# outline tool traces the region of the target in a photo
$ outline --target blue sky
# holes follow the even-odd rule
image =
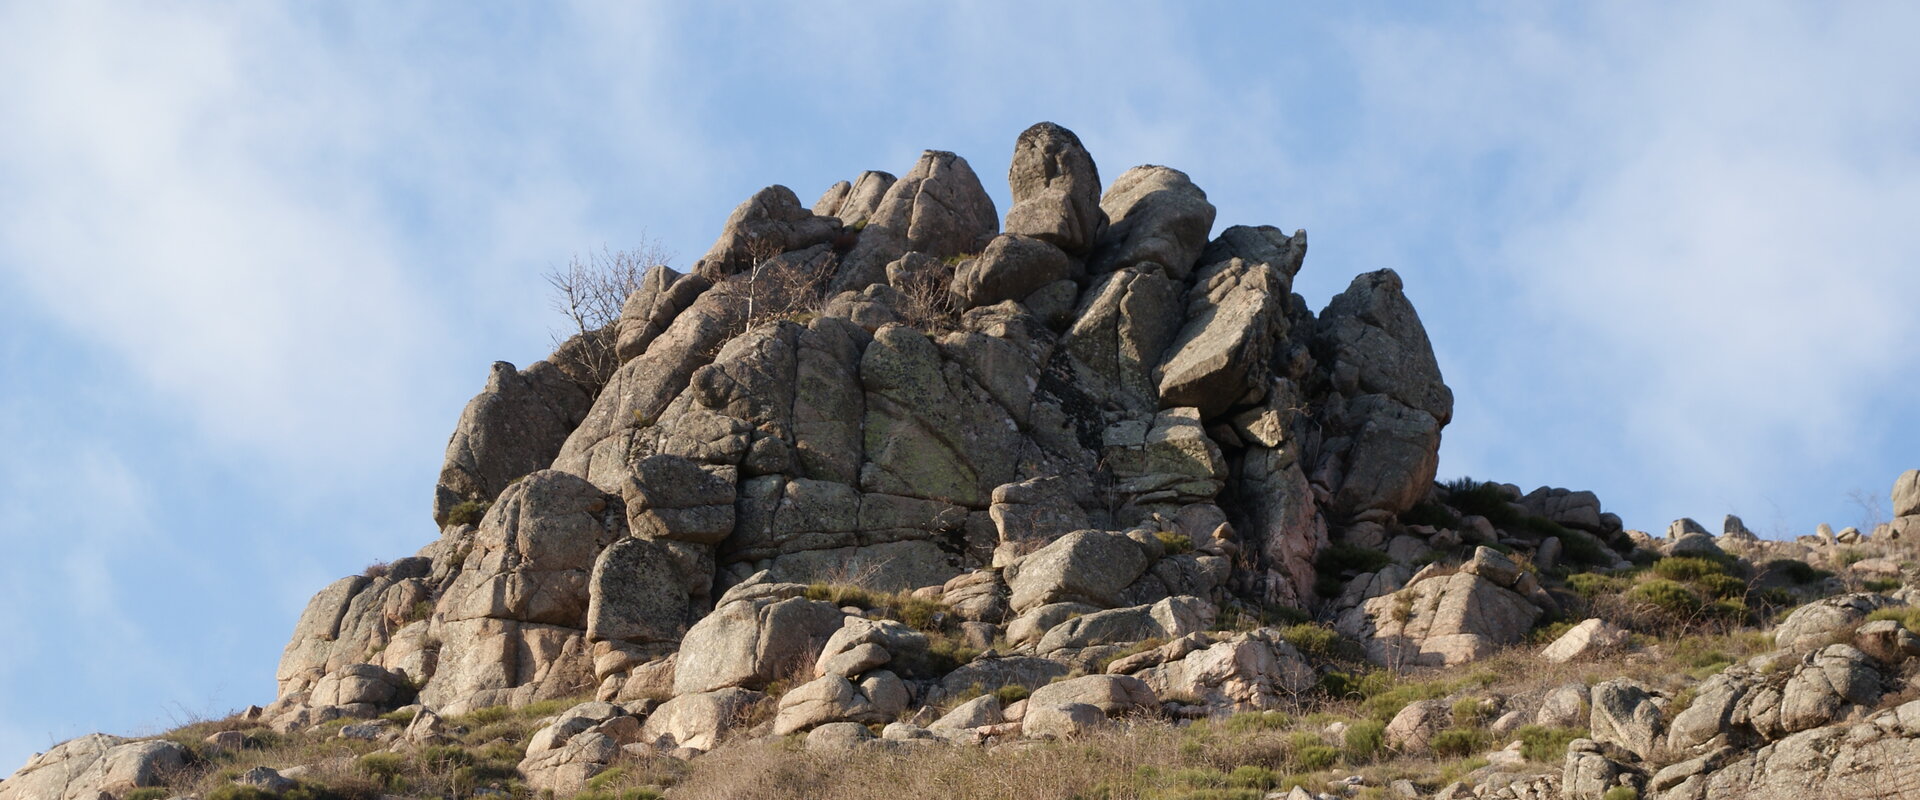
[[[1458,399],[1441,473],[1594,490],[1634,528],[1737,512],[1758,532],[1786,536],[1869,518],[1855,491],[1882,504],[1897,472],[1920,464],[1912,399],[1920,388],[1920,224],[1920,64],[1909,43],[1920,8],[1894,4],[1422,4],[1418,10],[1371,4],[904,3],[713,4],[99,4],[0,3],[0,405],[0,774],[57,740],[94,730],[139,734],[271,698],[273,666],[304,600],[327,581],[427,544],[431,490],[451,425],[496,358],[524,365],[546,354],[555,327],[541,273],[576,253],[657,239],[687,265],[710,245],[730,208],[765,184],[785,183],[806,200],[866,168],[903,172],[924,147],[968,157],[1005,213],[1005,167],[1018,131],[1044,118],[1076,130],[1109,180],[1136,163],[1185,169],[1219,207],[1219,223],[1308,228],[1313,245],[1297,289],[1318,309],[1356,273],[1391,266],[1404,276]]]

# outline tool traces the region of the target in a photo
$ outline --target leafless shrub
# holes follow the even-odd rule
[[[957,329],[962,311],[959,300],[948,290],[955,272],[952,265],[943,264],[941,269],[928,270],[908,276],[896,286],[906,301],[897,310],[906,324],[927,333],[940,333]]]
[[[553,291],[552,306],[570,322],[568,328],[553,335],[556,352],[572,347],[567,359],[583,373],[574,377],[596,393],[619,366],[616,352],[617,324],[625,301],[640,285],[646,272],[654,267],[667,265],[672,257],[660,242],[643,236],[639,246],[615,252],[604,247],[600,252],[572,256],[566,265],[549,271],[545,276]]]

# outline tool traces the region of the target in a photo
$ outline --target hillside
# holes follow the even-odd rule
[[[1453,399],[1416,310],[1393,271],[1362,274],[1317,314],[1291,286],[1306,261],[1306,232],[1216,223],[1207,195],[1176,168],[1140,165],[1107,184],[1073,132],[1044,122],[1018,135],[1007,175],[1014,205],[1001,217],[966,158],[929,150],[902,176],[870,171],[829,188],[810,209],[782,185],[753,194],[686,274],[660,265],[615,286],[618,308],[525,370],[501,361],[457,421],[431,505],[438,536],[418,551],[321,588],[290,635],[271,702],[143,741],[96,735],[58,745],[0,783],[0,800],[304,797],[989,797],[1104,798],[1379,797],[1652,798],[1920,796],[1919,603],[1920,470],[1901,475],[1891,493],[1895,518],[1879,528],[1765,542],[1730,515],[1718,535],[1680,519],[1658,537],[1629,528],[1590,492],[1436,477]]]

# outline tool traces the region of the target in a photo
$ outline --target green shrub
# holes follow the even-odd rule
[[[1847,567],[1871,557],[1870,554],[1858,549],[1849,548],[1841,551],[1837,554],[1834,560],[1840,567]]]
[[[1748,587],[1748,583],[1741,579],[1728,575],[1708,575],[1697,580],[1694,584],[1710,597],[1722,599],[1744,597]]]
[[[1385,552],[1376,549],[1343,544],[1329,546],[1322,550],[1316,558],[1316,569],[1323,574],[1337,575],[1346,572],[1373,572],[1391,563],[1391,559]]]
[[[1598,539],[1592,535],[1582,531],[1568,530],[1560,538],[1565,562],[1603,567],[1612,565],[1618,557]]]
[[[1511,505],[1505,490],[1500,485],[1490,482],[1483,483],[1475,481],[1468,476],[1447,482],[1448,495],[1447,504],[1465,515],[1476,515],[1484,517],[1496,526],[1501,527],[1511,526],[1519,522],[1520,515]]]
[[[1602,800],[1639,800],[1640,795],[1638,791],[1632,787],[1628,786],[1618,786],[1607,790],[1603,796]]]
[[[1300,769],[1310,772],[1327,769],[1331,767],[1338,761],[1339,751],[1332,747],[1324,745],[1309,745],[1293,752],[1293,761]]]
[[[1344,752],[1347,760],[1351,765],[1370,761],[1380,753],[1384,746],[1384,732],[1386,724],[1376,720],[1366,720],[1350,724],[1344,735]]]
[[[1192,540],[1186,535],[1170,531],[1157,531],[1154,535],[1156,539],[1163,547],[1168,555],[1176,555],[1191,552],[1195,548]]]
[[[1430,744],[1436,754],[1443,757],[1463,757],[1488,748],[1488,734],[1481,729],[1454,728],[1440,732],[1433,737]]]
[[[280,800],[276,795],[255,787],[236,784],[228,784],[216,788],[208,792],[205,796],[205,800]]]
[[[472,752],[464,748],[456,746],[428,746],[419,752],[420,759],[432,771],[442,771],[453,768],[472,765],[476,760]]]
[[[1286,627],[1279,632],[1279,637],[1308,657],[1323,660],[1343,660],[1356,661],[1364,657],[1364,650],[1356,643],[1350,641],[1328,626],[1311,623],[1301,623]]]
[[[1000,702],[1003,707],[1025,699],[1030,695],[1030,690],[1026,686],[1018,684],[1012,684],[997,688],[992,693]]]
[[[1478,727],[1484,724],[1490,715],[1491,709],[1478,698],[1466,697],[1455,701],[1451,708],[1451,717],[1455,726],[1469,728]]]
[[[457,504],[448,511],[447,524],[458,525],[478,524],[484,517],[491,505],[490,501],[467,500]]]
[[[1653,572],[1660,577],[1675,581],[1696,581],[1708,576],[1722,576],[1726,574],[1726,569],[1721,563],[1707,558],[1683,556],[1661,558],[1652,567]]]
[[[1226,785],[1233,788],[1256,789],[1271,789],[1279,783],[1283,776],[1271,769],[1253,765],[1243,765],[1236,768],[1226,776]]]
[[[1567,747],[1573,740],[1588,737],[1588,731],[1577,728],[1563,728],[1534,725],[1526,725],[1518,729],[1513,736],[1523,744],[1523,756],[1532,761],[1550,763],[1560,763],[1564,761]]]
[[[1688,615],[1697,612],[1701,606],[1700,598],[1683,585],[1667,579],[1654,579],[1635,586],[1626,595],[1630,601],[1650,605],[1669,614]]]
[[[1768,562],[1762,567],[1762,572],[1782,574],[1793,583],[1803,585],[1820,582],[1832,576],[1831,572],[1815,568],[1803,561],[1792,559],[1781,559]]]
[[[173,796],[172,791],[164,787],[153,786],[134,789],[119,796],[119,800],[164,800]]]
[[[1404,525],[1427,525],[1437,529],[1452,528],[1458,525],[1458,517],[1446,506],[1428,501],[1422,501],[1398,517]]]
[[[1870,592],[1885,593],[1896,591],[1902,587],[1903,583],[1898,579],[1871,579],[1863,582],[1863,588]]]
[[[1619,577],[1594,573],[1576,573],[1567,578],[1568,587],[1583,598],[1591,599],[1605,595],[1618,593],[1626,589],[1628,583]]]

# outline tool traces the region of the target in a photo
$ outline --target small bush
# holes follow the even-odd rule
[[[1301,623],[1286,627],[1279,632],[1279,637],[1308,657],[1323,660],[1343,660],[1356,661],[1364,657],[1364,650],[1357,644],[1347,639],[1328,626],[1310,623]]]
[[[386,752],[374,752],[361,756],[356,762],[356,767],[362,774],[384,783],[388,783],[401,774],[406,765],[405,757],[398,753]]]
[[[1896,591],[1903,586],[1902,581],[1895,579],[1871,579],[1863,582],[1863,588],[1870,592],[1885,593]]]
[[[447,524],[454,525],[465,525],[472,524],[476,525],[483,519],[491,504],[489,501],[482,501],[468,500],[457,504],[450,509],[447,518]]]
[[[1631,601],[1648,605],[1667,613],[1677,615],[1689,615],[1698,611],[1701,606],[1700,598],[1684,586],[1669,579],[1654,579],[1637,585],[1627,593],[1627,598]]]
[[[1448,491],[1447,504],[1465,515],[1476,515],[1484,517],[1496,526],[1509,526],[1517,523],[1520,516],[1511,505],[1505,490],[1499,484],[1477,482],[1467,476],[1446,483]]]
[[[1761,568],[1764,573],[1780,573],[1795,584],[1803,585],[1817,583],[1831,577],[1833,573],[1815,568],[1803,561],[1792,559],[1779,559],[1767,563]]]
[[[1327,769],[1331,767],[1338,761],[1339,751],[1332,747],[1324,745],[1310,745],[1294,751],[1293,761],[1300,769],[1310,772]]]
[[[1466,697],[1455,701],[1451,708],[1451,717],[1455,726],[1469,728],[1478,727],[1484,724],[1490,715],[1491,709],[1489,705],[1474,697]]]
[[[119,800],[164,800],[173,796],[172,791],[164,787],[153,786],[134,789],[121,795]]]
[[[1350,571],[1355,572],[1373,572],[1391,563],[1391,559],[1385,552],[1375,549],[1341,544],[1330,546],[1322,550],[1316,558],[1316,567],[1321,574],[1338,574]]]
[[[1675,581],[1695,581],[1710,576],[1724,576],[1727,572],[1722,564],[1711,559],[1696,557],[1678,556],[1663,558],[1653,565],[1653,572],[1660,577]]]
[[[1603,800],[1639,800],[1640,795],[1638,791],[1632,787],[1628,786],[1618,786],[1607,790],[1603,796]]]
[[[1605,595],[1618,593],[1625,590],[1627,585],[1626,581],[1618,577],[1594,573],[1576,573],[1567,578],[1568,587],[1583,598],[1591,599]]]
[[[1617,556],[1595,537],[1582,531],[1566,531],[1566,535],[1560,537],[1565,560],[1572,563],[1603,567],[1612,565],[1617,560]]]
[[[1458,517],[1443,505],[1427,501],[1423,501],[1400,515],[1399,520],[1406,525],[1426,525],[1438,529],[1455,527],[1458,523]]]
[[[1695,585],[1703,591],[1710,597],[1718,599],[1741,598],[1746,593],[1748,586],[1747,582],[1731,575],[1707,575],[1695,581]]]
[[[390,567],[388,563],[384,561],[375,561],[367,565],[363,570],[362,576],[372,579],[384,577],[389,573]]]
[[[1384,749],[1384,732],[1386,724],[1376,720],[1366,720],[1351,724],[1344,734],[1344,751],[1347,761],[1351,764],[1365,763],[1375,758]]]
[[[1026,686],[1018,684],[1012,684],[997,688],[992,693],[1004,707],[1025,699],[1030,695],[1030,690]]]
[[[1567,746],[1574,740],[1588,736],[1588,731],[1576,728],[1561,728],[1536,725],[1526,725],[1515,731],[1515,738],[1522,742],[1524,756],[1531,761],[1547,763],[1561,763],[1565,758]]]
[[[1488,735],[1485,731],[1476,729],[1453,728],[1440,732],[1433,737],[1430,744],[1436,754],[1443,757],[1463,757],[1488,748]]]
[[[1192,541],[1187,535],[1169,531],[1157,531],[1154,535],[1156,539],[1163,547],[1168,555],[1176,555],[1190,552],[1195,548]]]
[[[1857,549],[1850,548],[1840,551],[1834,558],[1835,563],[1843,569],[1871,557],[1870,553]]]

